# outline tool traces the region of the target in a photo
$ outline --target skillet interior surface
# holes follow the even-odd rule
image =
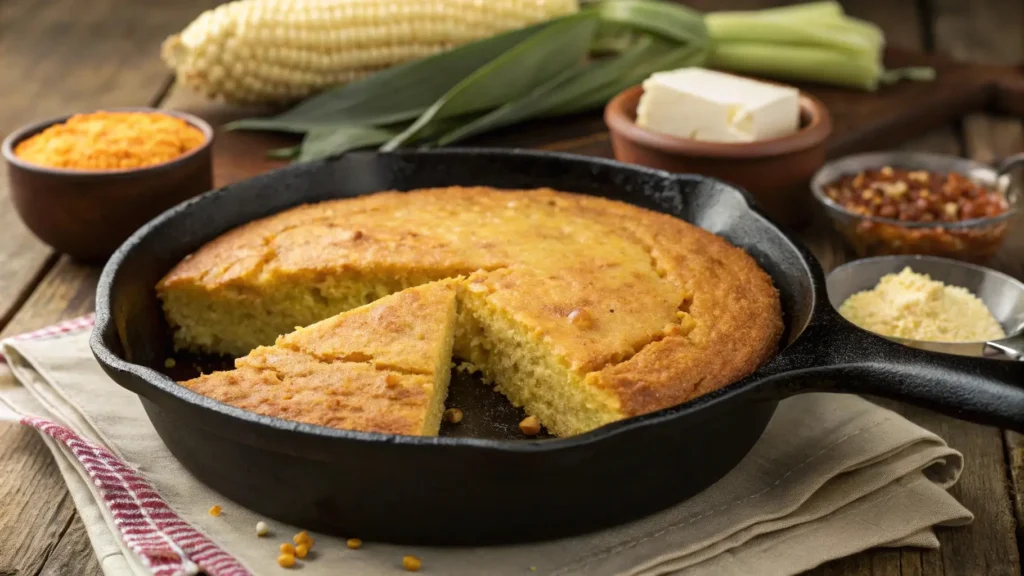
[[[501,188],[551,188],[608,197],[674,215],[718,234],[747,250],[771,276],[780,292],[787,326],[786,343],[794,341],[811,319],[813,310],[824,303],[823,275],[811,256],[749,206],[746,194],[714,180],[626,166],[612,161],[536,152],[449,149],[429,152],[356,153],[330,160],[291,167],[204,195],[170,210],[139,231],[112,257],[100,280],[93,348],[101,364],[118,383],[139,394],[155,427],[175,456],[199,478],[231,499],[267,515],[312,529],[396,542],[474,544],[540,539],[587,531],[641,516],[686,498],[714,482],[737,463],[756,442],[774,411],[775,401],[744,393],[756,387],[756,376],[682,406],[613,424],[575,438],[524,440],[516,425],[523,415],[500,396],[467,376],[454,377],[448,403],[467,412],[460,426],[446,426],[438,438],[390,436],[328,429],[249,414],[194,394],[172,381],[227,363],[222,359],[177,356],[179,368],[168,376],[162,373],[165,359],[172,356],[168,330],[152,287],[165,272],[201,245],[233,227],[298,204],[379,191],[457,185],[483,185]],[[287,486],[302,486],[298,495]]]

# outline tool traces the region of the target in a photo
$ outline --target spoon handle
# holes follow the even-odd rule
[[[986,356],[993,355],[1007,357],[1012,360],[1024,361],[1024,333],[1009,338],[985,343],[984,352]]]
[[[1010,156],[1004,159],[997,164],[995,168],[997,172],[997,176],[1001,176],[1008,173],[1017,167],[1024,167],[1024,153],[1019,153]]]

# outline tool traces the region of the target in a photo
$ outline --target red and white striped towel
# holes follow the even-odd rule
[[[34,331],[13,336],[4,340],[18,341],[23,340],[36,340],[59,336],[65,334],[91,328],[95,322],[94,314],[90,313],[79,317],[68,320]],[[0,353],[0,364],[7,362],[4,356]]]
[[[26,416],[20,419],[21,424],[32,427],[61,443],[80,464],[97,487],[125,545],[136,554],[154,576],[181,576],[203,572],[211,576],[246,576],[250,574],[240,562],[182,519],[160,496],[149,482],[134,469],[107,449],[83,437],[67,427],[46,419]],[[9,340],[37,340],[89,329],[94,325],[94,316],[90,314],[29,333],[14,336]]]

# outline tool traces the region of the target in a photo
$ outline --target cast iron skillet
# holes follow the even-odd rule
[[[714,180],[629,166],[611,161],[542,152],[452,149],[384,154],[360,153],[284,169],[203,195],[171,209],[139,230],[109,260],[99,282],[93,352],[110,377],[138,395],[154,426],[174,455],[198,478],[227,497],[262,514],[306,528],[367,539],[409,543],[474,545],[545,539],[587,531],[633,519],[676,503],[707,487],[733,468],[758,440],[782,397],[815,390],[878,394],[902,399],[966,419],[1024,431],[1024,363],[951,356],[906,348],[856,328],[839,317],[826,297],[823,273],[811,254],[752,207],[747,193]],[[512,440],[514,427],[499,424],[472,432],[478,437],[409,437],[329,429],[256,415],[210,400],[183,388],[159,371],[169,353],[168,331],[152,286],[179,260],[218,235],[238,225],[297,204],[391,189],[403,190],[448,185],[485,185],[503,188],[549,187],[616,199],[680,217],[720,235],[747,250],[772,277],[781,294],[787,329],[781,351],[752,377],[690,402],[565,439]],[[467,398],[465,391],[458,394],[468,415],[490,411],[494,405]],[[516,415],[483,414],[508,424]]]

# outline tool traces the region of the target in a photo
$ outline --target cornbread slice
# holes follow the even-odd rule
[[[237,355],[273,341],[277,335],[407,287],[449,277],[457,288],[459,305],[454,353],[557,435],[577,434],[616,420],[679,404],[745,377],[773,354],[783,330],[780,300],[769,276],[744,252],[718,236],[673,217],[615,201],[549,190],[504,190],[456,187],[384,193],[299,207],[241,227],[214,240],[174,268],[156,287],[179,348]]]
[[[280,337],[273,346],[260,347],[235,362],[235,370],[212,373],[181,383],[188,388],[219,401],[260,414],[336,428],[413,435],[437,435],[449,380],[456,313],[456,284],[450,280],[411,288]]]

